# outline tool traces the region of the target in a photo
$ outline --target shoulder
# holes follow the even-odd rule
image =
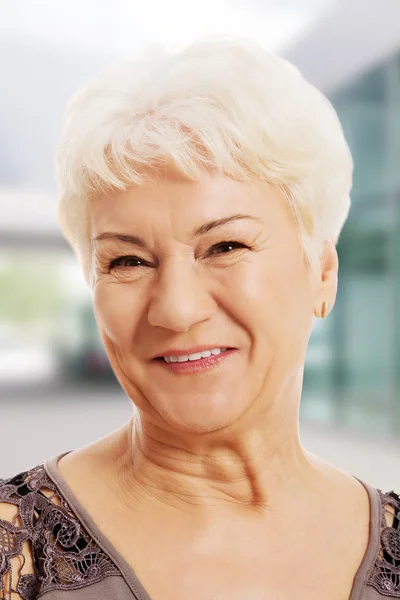
[[[108,575],[118,573],[112,562],[97,545],[87,532],[41,464],[31,469],[7,479],[0,479],[0,598],[30,600],[35,600],[46,592],[54,589],[65,590],[78,589],[99,581]]]
[[[23,472],[8,479],[0,479],[0,591],[5,598],[14,598],[31,599],[36,598],[36,593],[38,586],[38,580],[35,573],[32,549],[33,527],[33,522],[29,521],[30,513],[28,506],[36,482],[42,474],[42,469],[38,467],[29,471]]]
[[[378,534],[378,553],[376,557],[375,562],[368,578],[367,584],[375,588],[381,595],[393,598],[400,598],[400,492],[390,491],[386,492],[377,488],[377,492],[379,497]]]

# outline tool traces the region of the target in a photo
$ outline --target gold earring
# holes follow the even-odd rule
[[[322,319],[326,317],[329,311],[329,304],[327,300],[326,299],[323,303],[322,307],[321,316]]]

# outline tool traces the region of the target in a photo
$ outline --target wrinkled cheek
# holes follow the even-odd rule
[[[98,286],[94,294],[94,310],[99,330],[102,337],[106,336],[116,347],[125,348],[131,338],[133,322],[131,311],[129,303],[122,298],[120,293],[116,293],[111,287],[105,286]]]

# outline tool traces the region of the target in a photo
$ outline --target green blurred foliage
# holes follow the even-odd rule
[[[40,257],[35,260],[30,257],[21,255],[7,258],[2,265],[0,271],[0,320],[15,321],[25,324],[37,319],[48,318],[55,315],[60,309],[62,302],[62,295],[59,283],[59,268],[56,260],[44,260]]]

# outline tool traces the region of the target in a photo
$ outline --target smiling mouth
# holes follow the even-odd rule
[[[230,357],[234,356],[237,352],[237,348],[226,347],[217,353],[210,353],[210,356],[197,356],[191,355],[190,360],[188,355],[181,355],[173,357],[177,360],[171,361],[167,360],[171,357],[158,357],[153,359],[153,364],[159,365],[159,368],[175,375],[188,376],[205,373],[215,368],[216,366],[229,361]]]
[[[167,364],[175,363],[198,362],[205,360],[209,358],[215,357],[226,352],[235,348],[225,347],[224,348],[220,348],[218,352],[213,351],[215,350],[209,351],[200,352],[193,354],[189,355],[169,356],[160,356],[153,359],[153,360],[163,362]]]

